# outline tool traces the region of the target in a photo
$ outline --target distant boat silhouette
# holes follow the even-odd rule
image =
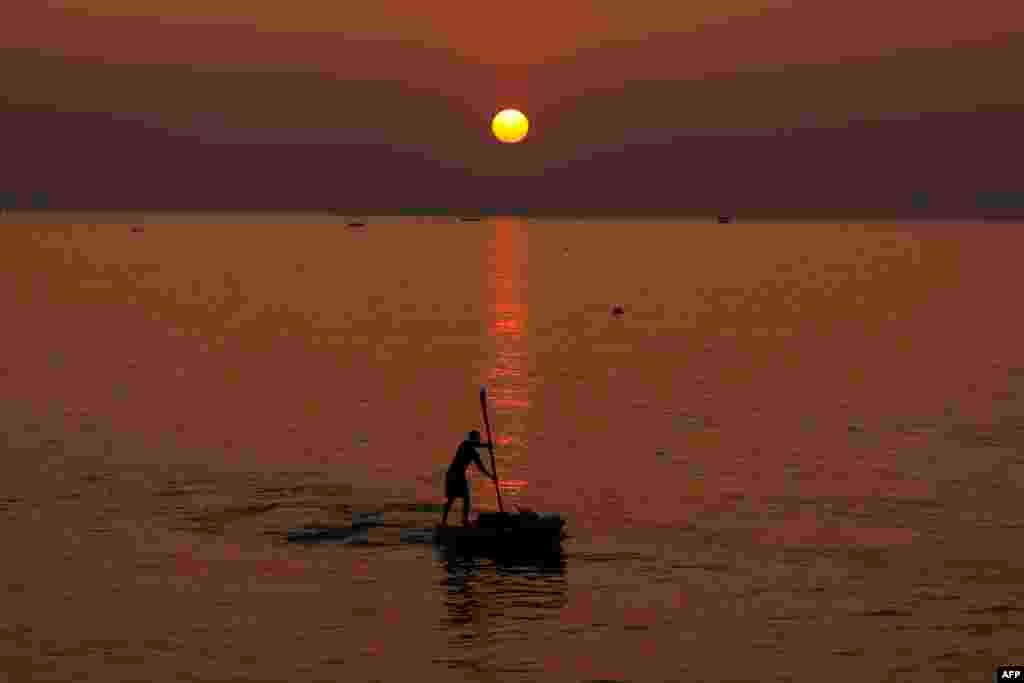
[[[348,227],[362,227],[366,225],[366,219],[354,217],[350,217],[345,220]],[[327,212],[330,215],[339,216],[344,214],[343,210],[336,208],[329,208]]]
[[[717,218],[717,222],[720,224],[727,224],[732,222],[732,217],[727,215],[719,215]]]
[[[463,222],[480,222],[482,217],[473,216],[462,216],[459,220]]]
[[[989,216],[982,218],[983,222],[1010,222],[1015,223],[1020,222],[1024,222],[1024,215],[1010,215],[1008,216]]]

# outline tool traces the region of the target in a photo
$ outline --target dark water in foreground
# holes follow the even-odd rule
[[[139,232],[117,223],[10,225],[0,232],[0,436],[5,465],[0,490],[0,526],[8,545],[1,571],[0,668],[16,680],[561,681],[990,680],[994,667],[1024,660],[1024,555],[1020,548],[1024,478],[1024,330],[1016,313],[1024,233],[994,225],[720,225],[668,222],[375,220],[355,231],[334,220],[146,220]],[[481,425],[476,390],[490,388],[503,502],[563,514],[570,522],[564,562],[542,567],[455,560],[398,540],[402,529],[433,524],[443,471],[464,431]],[[385,522],[361,545],[284,543],[285,530],[306,524],[342,524],[361,511],[382,511]],[[472,484],[477,507],[494,509],[494,491],[478,477]]]

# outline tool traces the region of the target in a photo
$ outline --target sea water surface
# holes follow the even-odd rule
[[[690,681],[989,681],[995,667],[1023,660],[1024,592],[1024,331],[1019,314],[1024,233],[1013,227],[975,224],[788,224],[634,220],[371,218],[363,229],[348,228],[340,218],[241,216],[7,216],[0,231],[0,526],[6,546],[0,572],[0,668],[14,681]],[[563,562],[541,567],[444,558],[427,546],[401,543],[401,531],[436,523],[444,470],[467,429],[482,428],[478,387],[488,387],[503,505],[563,514],[570,533]],[[358,512],[384,513],[364,545],[286,543],[287,529],[310,524],[346,524]],[[476,510],[496,509],[494,487],[478,473],[472,484]]]

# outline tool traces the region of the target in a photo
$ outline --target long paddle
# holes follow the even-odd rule
[[[503,509],[494,455],[493,440],[488,415],[486,393],[486,388],[482,387],[480,391],[480,402],[488,439],[488,446],[491,459],[494,482],[500,512],[503,513]]]

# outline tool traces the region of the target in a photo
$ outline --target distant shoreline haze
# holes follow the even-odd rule
[[[0,210],[8,214],[145,212],[152,213],[278,213],[347,216],[485,216],[618,217],[710,217],[725,216],[758,220],[856,219],[877,220],[1010,220],[1024,218],[1024,191],[1003,190],[953,194],[956,199],[950,199],[950,193],[937,197],[933,193],[915,192],[908,194],[905,201],[888,205],[844,206],[820,206],[810,197],[806,205],[783,202],[747,205],[705,203],[682,205],[648,203],[642,206],[618,204],[611,200],[584,205],[516,204],[511,203],[463,201],[446,206],[434,205],[383,205],[344,201],[344,196],[339,196],[336,202],[322,205],[275,203],[260,195],[261,202],[225,204],[184,202],[180,205],[141,202],[129,196],[118,202],[85,203],[65,200],[60,193],[0,191]]]
[[[225,219],[250,216],[311,219],[320,222],[344,222],[348,218],[373,219],[398,218],[453,218],[479,217],[486,218],[513,217],[535,219],[576,219],[581,220],[638,219],[695,221],[764,222],[811,222],[838,223],[856,221],[893,221],[1024,222],[1024,208],[980,213],[945,214],[917,211],[856,210],[826,213],[812,210],[764,211],[743,210],[738,212],[709,208],[701,210],[596,211],[590,212],[580,209],[532,211],[523,209],[481,208],[448,209],[375,207],[345,207],[330,209],[312,209],[307,207],[253,208],[245,207],[227,208],[188,207],[184,208],[108,207],[60,208],[43,209],[0,207],[0,220],[7,222],[28,221],[36,223],[49,221],[64,222],[71,218],[117,223],[143,219],[147,216],[184,217],[204,217]]]
[[[852,121],[847,127],[787,129],[774,136],[745,136],[743,129],[717,135],[684,135],[671,132],[618,133],[601,146],[591,142],[554,154],[543,150],[543,118],[538,123],[538,138],[515,146],[481,141],[480,159],[444,158],[444,148],[416,149],[400,142],[390,144],[250,143],[219,143],[109,114],[0,110],[0,128],[10,133],[3,151],[6,172],[0,173],[0,206],[10,210],[337,211],[380,215],[475,214],[596,215],[754,215],[772,217],[982,218],[1024,214],[1024,189],[1019,180],[1022,114],[1007,112],[932,114],[913,120]]]

